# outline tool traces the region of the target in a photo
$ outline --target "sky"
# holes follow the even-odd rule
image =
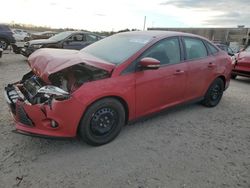
[[[237,27],[237,25],[244,25],[250,28],[250,5],[249,0],[239,0],[235,1],[223,0],[212,0],[208,1],[200,0],[6,0],[1,3],[1,10],[0,23],[18,23],[31,24],[41,26],[48,26],[54,28],[64,28],[85,29],[91,31],[116,31],[124,29],[136,29],[143,30],[144,18],[146,15],[146,28],[151,27]]]

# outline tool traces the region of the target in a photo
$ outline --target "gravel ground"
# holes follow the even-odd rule
[[[148,187],[185,188],[220,188],[237,187],[250,188],[250,83],[250,79],[240,77],[236,80],[232,80],[229,88],[225,93],[221,102],[216,108],[206,108],[198,104],[183,105],[124,127],[123,131],[112,143],[99,147],[91,147],[77,139],[61,140],[49,140],[24,136],[12,133],[13,123],[2,93],[0,97],[0,127],[0,188],[17,187],[29,188],[40,187],[44,188],[49,187],[67,188],[82,187],[127,187],[144,188]],[[4,92],[2,87],[7,83],[18,80],[29,70],[25,58],[20,55],[13,54],[6,50],[0,61],[0,93]]]

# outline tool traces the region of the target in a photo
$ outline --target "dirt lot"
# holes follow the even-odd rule
[[[115,187],[144,188],[148,187],[185,188],[220,188],[237,187],[250,188],[250,79],[240,77],[232,81],[221,102],[216,108],[206,108],[198,104],[183,105],[125,127],[117,139],[111,143],[100,147],[91,147],[81,142],[77,139],[65,140],[50,140],[28,137],[12,133],[13,123],[2,93],[0,97],[0,177],[0,188],[21,187],[25,188],[34,187],[67,187]],[[20,55],[15,55],[7,51],[0,60],[0,94],[5,84],[20,79],[22,75],[29,70],[25,58]]]

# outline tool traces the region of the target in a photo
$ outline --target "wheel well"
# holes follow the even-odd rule
[[[222,75],[218,77],[216,77],[222,79],[224,84],[224,90],[225,88],[226,82],[226,78]]]
[[[0,37],[0,40],[4,40],[8,45],[10,44],[9,40],[6,38]]]
[[[122,98],[117,96],[111,96],[107,98],[114,98],[118,100],[123,106],[125,111],[125,124],[127,124],[128,123],[129,111],[128,105],[126,101]]]

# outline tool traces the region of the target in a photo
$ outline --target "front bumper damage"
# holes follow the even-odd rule
[[[16,85],[19,83],[11,84],[5,87],[4,95],[9,107],[15,122],[15,132],[27,135],[42,137],[55,137],[59,138],[70,137],[75,137],[76,135],[78,125],[82,115],[84,109],[82,105],[75,98],[71,97],[68,100],[58,101],[54,99],[49,103],[39,104],[32,104],[26,100],[21,91],[20,91]]]

